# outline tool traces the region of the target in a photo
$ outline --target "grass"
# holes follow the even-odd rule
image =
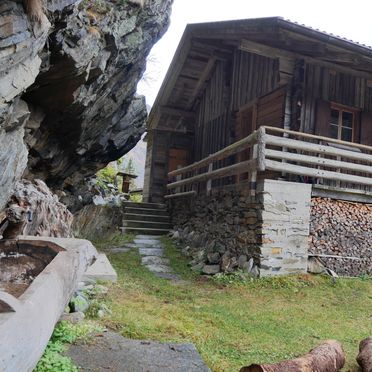
[[[334,282],[331,278],[308,276],[290,277],[258,280],[234,281],[230,284],[223,280],[206,280],[194,273],[188,268],[185,260],[169,240],[165,239],[166,252],[175,271],[181,274],[188,284],[177,285],[156,277],[141,265],[139,255],[134,250],[124,254],[113,254],[109,257],[119,275],[119,282],[111,287],[106,301],[113,313],[103,320],[105,326],[116,330],[126,337],[141,339],[194,343],[209,367],[214,371],[238,371],[242,366],[254,363],[270,363],[297,356],[307,352],[323,340],[336,339],[342,342],[347,356],[347,364],[344,371],[357,371],[357,365],[355,361],[359,341],[372,334],[372,281],[368,279],[340,279]]]

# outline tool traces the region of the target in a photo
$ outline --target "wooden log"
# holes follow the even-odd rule
[[[336,144],[354,148],[362,150],[371,151],[372,153],[372,146],[365,145],[336,139],[328,137],[320,136],[302,132],[299,132],[291,130],[275,127],[268,126],[264,126],[265,130],[273,132],[282,133],[292,135],[298,137],[317,140]]]
[[[167,185],[167,189],[172,189],[172,188],[184,186],[196,182],[201,182],[223,177],[234,175],[238,173],[243,171],[247,172],[251,172],[257,168],[257,163],[256,159],[249,160],[229,166],[218,169],[211,172],[202,174],[195,176],[179,181],[174,182]]]
[[[372,372],[372,336],[361,341],[359,347],[359,353],[357,357],[357,361],[360,366],[361,366],[363,372]]]
[[[239,141],[236,142],[213,154],[201,160],[190,165],[174,171],[168,173],[168,176],[171,177],[201,168],[202,167],[207,166],[212,162],[216,161],[221,160],[242,150],[245,149],[251,145],[256,142],[257,137],[257,133],[256,131]]]
[[[372,162],[372,155],[367,154],[338,148],[331,146],[320,145],[292,139],[282,137],[278,137],[271,135],[265,135],[265,140],[267,145],[272,145],[306,151],[313,152],[320,154],[326,155],[339,156],[350,159],[355,160],[367,162]]]
[[[313,349],[307,354],[298,358],[274,364],[261,364],[263,365],[254,364],[241,368],[239,372],[315,372],[313,371],[322,372],[337,372],[345,365],[345,355],[341,343],[334,340],[328,340]]]
[[[193,196],[197,194],[195,190],[191,191],[185,192],[182,192],[173,194],[165,195],[164,198],[167,199],[171,199],[178,198],[182,197]]]
[[[268,149],[266,149],[265,152],[266,157],[276,159],[292,161],[327,167],[348,170],[353,171],[357,171],[365,173],[372,174],[372,166],[363,165],[354,163],[318,157],[300,154],[280,151]]]
[[[338,181],[365,185],[372,186],[372,179],[368,177],[354,176],[354,175],[338,173],[339,172],[328,171],[312,168],[285,163],[270,160],[266,160],[266,169],[269,170],[289,173],[297,175],[307,176],[311,177],[328,179]]]

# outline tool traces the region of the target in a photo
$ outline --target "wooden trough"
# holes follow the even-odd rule
[[[0,371],[32,371],[40,358],[52,334],[54,328],[76,287],[86,270],[94,261],[98,254],[93,245],[88,240],[73,239],[28,237],[21,237],[16,240],[0,240],[0,333],[4,342],[0,343]]]

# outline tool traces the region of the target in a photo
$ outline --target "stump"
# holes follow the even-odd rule
[[[241,368],[240,372],[311,372],[315,371],[320,372],[337,372],[345,365],[345,355],[341,343],[334,340],[328,340],[313,349],[307,354],[298,358],[274,364],[260,364],[262,365],[254,364]]]

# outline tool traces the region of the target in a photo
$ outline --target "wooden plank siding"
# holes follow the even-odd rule
[[[316,127],[315,123],[316,119],[317,102],[320,100],[335,103],[362,110],[372,111],[372,88],[368,87],[372,82],[364,78],[341,72],[317,65],[307,64],[305,66],[305,75],[303,83],[303,88],[301,124],[300,130],[307,133],[316,133]]]
[[[275,89],[279,86],[279,60],[270,58],[247,52],[236,50],[234,54],[232,81],[231,108],[232,111],[238,111],[242,106],[255,99],[266,94]]]

